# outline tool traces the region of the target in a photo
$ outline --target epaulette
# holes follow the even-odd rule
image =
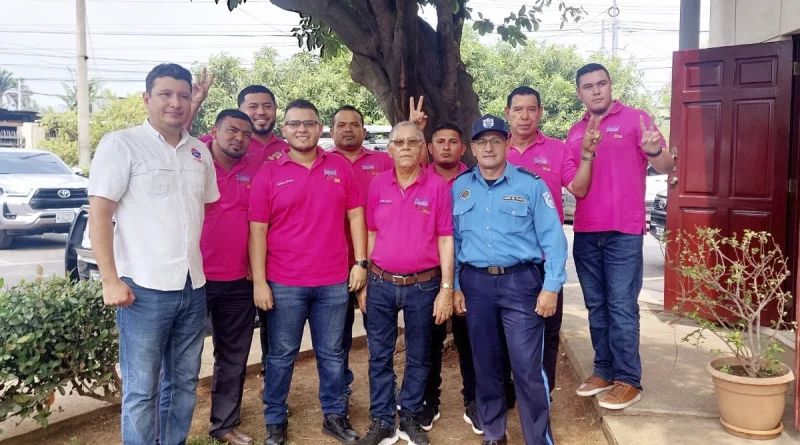
[[[463,172],[457,175],[454,179],[456,179],[461,176],[474,171],[475,167],[471,167],[473,168],[469,168]]]
[[[541,177],[539,175],[532,171],[526,168],[522,167],[517,167],[519,171],[530,175],[537,179],[540,179]]]

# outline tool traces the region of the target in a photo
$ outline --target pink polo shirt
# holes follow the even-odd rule
[[[380,174],[371,184],[367,204],[367,224],[369,232],[377,232],[371,259],[378,267],[397,274],[410,274],[439,266],[438,237],[453,235],[452,203],[449,185],[439,176],[431,173],[426,169],[422,169],[416,181],[404,190],[400,187],[394,170]]]
[[[454,176],[447,182],[448,186],[452,187],[456,177],[468,169],[468,166],[462,162],[459,162],[459,169],[458,174]],[[436,174],[436,175],[441,177],[435,168],[435,163],[431,163],[427,168],[428,171]]]
[[[345,283],[348,278],[347,248],[344,228],[347,211],[365,206],[349,162],[337,155],[327,153],[317,147],[317,158],[310,169],[292,161],[285,151],[277,161],[265,163],[256,176],[250,196],[249,220],[268,224],[266,276],[268,280],[287,286],[315,287]]]
[[[508,152],[507,159],[511,164],[529,169],[539,175],[547,185],[553,197],[558,197],[562,196],[561,187],[569,185],[575,177],[578,169],[572,151],[568,149],[565,143],[557,139],[549,137],[538,131],[537,137],[529,147],[523,152],[512,146]],[[562,223],[564,222],[563,204],[561,199],[555,199],[555,205]]]
[[[586,197],[577,199],[573,226],[574,232],[589,232],[616,231],[629,234],[642,235],[646,233],[645,203],[646,172],[648,164],[648,158],[641,148],[640,143],[642,137],[639,120],[640,116],[644,117],[645,125],[649,127],[651,120],[650,116],[644,111],[626,106],[618,101],[614,101],[611,111],[603,118],[598,127],[604,137],[596,151],[597,155],[593,162],[592,184]],[[589,121],[589,112],[569,130],[566,142],[576,158],[580,157],[582,139]],[[662,138],[662,146],[666,146],[665,142]]]
[[[206,210],[200,244],[203,260],[204,271],[208,280],[219,281],[233,281],[246,278],[248,274],[248,242],[249,232],[248,209],[251,184],[262,164],[251,157],[245,156],[228,171],[214,161],[217,183],[220,193],[220,200],[206,206]]]
[[[284,150],[288,150],[289,146],[287,142],[273,135],[272,134],[269,142],[265,145],[254,138],[251,139],[248,149],[247,156],[256,158],[260,160],[260,162],[266,162],[270,156],[279,151]],[[209,143],[212,139],[212,135],[208,134],[197,138],[205,143]]]
[[[372,150],[362,146],[361,152],[354,162],[352,162],[353,174],[363,198],[363,202],[366,202],[370,185],[373,179],[381,173],[393,169],[393,162],[388,153]],[[348,247],[348,264],[351,265],[355,264],[355,257],[349,224],[346,219],[345,229],[346,239]],[[330,153],[336,153],[349,162],[350,161],[339,148],[335,147],[327,151]]]

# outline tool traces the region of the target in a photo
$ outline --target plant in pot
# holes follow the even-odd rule
[[[784,412],[786,392],[794,378],[791,369],[779,360],[783,350],[777,338],[780,329],[787,329],[786,309],[791,303],[791,295],[783,289],[783,284],[790,274],[781,250],[768,232],[745,231],[743,235],[722,236],[719,229],[700,227],[694,232],[680,231],[667,243],[668,265],[680,276],[681,288],[675,312],[696,322],[700,326],[682,340],[699,347],[710,333],[718,337],[725,346],[711,351],[724,355],[708,363],[708,368],[714,383],[721,423],[731,434],[752,439],[769,439],[779,436],[783,429],[781,419]]]

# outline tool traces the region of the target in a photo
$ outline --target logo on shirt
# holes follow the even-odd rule
[[[461,194],[461,199],[463,199],[465,200],[469,198],[470,194],[470,190],[466,189],[468,190],[464,190]]]
[[[326,179],[331,180],[336,183],[342,182],[341,181],[341,180],[337,175],[337,170],[335,169],[324,169],[324,174],[326,178]]]
[[[543,196],[548,207],[553,208],[555,208],[555,203],[551,194],[548,190],[541,195]]]
[[[202,162],[202,154],[196,148],[192,148],[191,151],[191,153],[195,160]]]
[[[250,182],[251,180],[250,176],[249,175],[245,175],[237,174],[236,179],[237,181],[246,182]]]
[[[380,173],[376,170],[376,166],[373,164],[363,164],[362,166],[362,170],[368,171],[372,176],[376,176]]]
[[[550,172],[551,170],[548,164],[549,164],[548,160],[545,158],[535,158],[534,161],[535,167],[536,167],[544,171]]]
[[[277,183],[276,186],[276,187],[280,187],[293,183],[294,181],[293,179],[289,179]]]
[[[383,199],[379,201],[379,204],[384,205],[390,205],[392,204],[392,200],[387,199]]]
[[[525,198],[521,196],[511,195],[505,195],[501,198],[505,201],[511,201],[523,203],[527,203]]]
[[[619,132],[620,130],[620,126],[618,125],[616,126],[609,126],[606,128],[606,132],[610,133],[615,132]]]
[[[419,211],[420,211],[424,214],[430,214],[430,205],[428,200],[426,199],[416,198],[414,201],[415,208]]]

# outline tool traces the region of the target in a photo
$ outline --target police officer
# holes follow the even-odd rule
[[[544,319],[553,315],[557,306],[557,293],[566,280],[567,245],[553,198],[545,183],[532,171],[509,164],[506,160],[508,145],[505,121],[487,114],[473,125],[471,149],[479,165],[458,176],[452,188],[456,261],[455,311],[466,314],[477,380],[477,403],[484,433],[484,445],[502,445],[507,443],[505,435],[507,418],[503,366],[503,331],[515,380],[520,418],[526,445],[553,445],[549,422],[549,400],[547,378],[541,367],[543,351]],[[547,258],[544,283],[535,264],[542,262],[543,254]]]

